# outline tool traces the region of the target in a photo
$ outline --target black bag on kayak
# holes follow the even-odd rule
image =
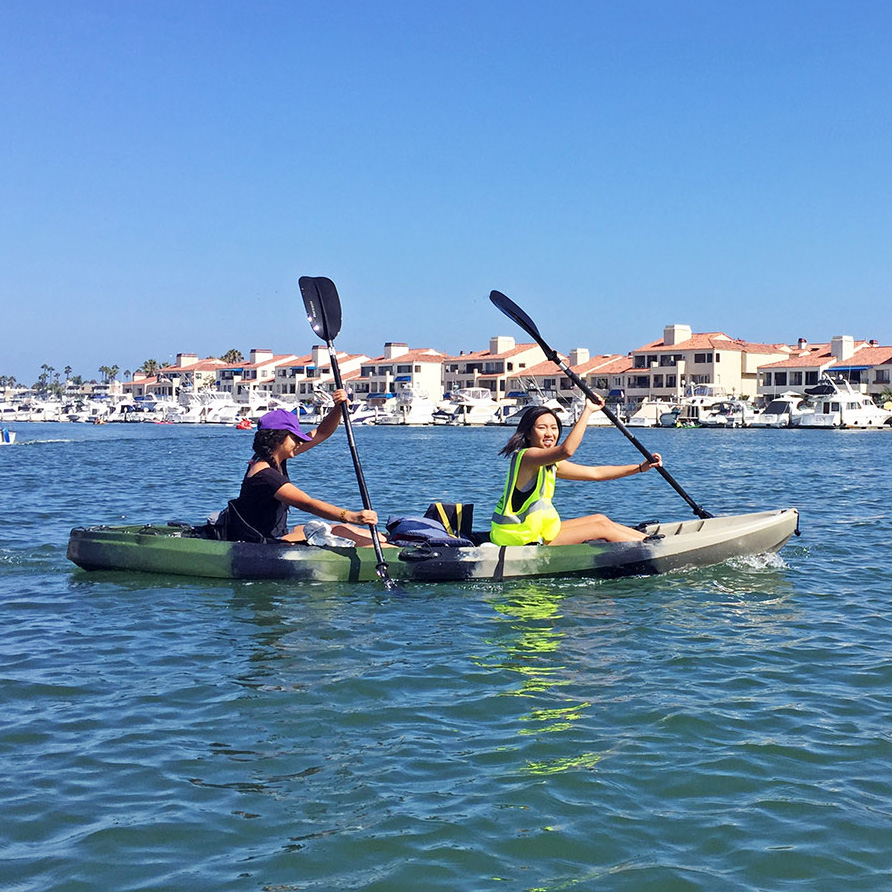
[[[424,516],[391,516],[386,523],[390,543],[399,546],[427,544],[436,546],[455,547],[467,547],[473,545],[472,541],[464,537],[451,535],[440,521]]]
[[[433,502],[425,512],[424,517],[441,523],[449,535],[466,538],[470,537],[473,529],[473,504]]]

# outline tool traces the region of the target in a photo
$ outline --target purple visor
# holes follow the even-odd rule
[[[258,426],[258,430],[277,430],[286,431],[298,440],[308,441],[313,438],[306,434],[301,429],[298,419],[294,414],[283,409],[276,409],[265,414],[259,419]]]

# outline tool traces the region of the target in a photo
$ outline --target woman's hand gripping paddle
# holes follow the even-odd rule
[[[572,371],[569,367],[547,343],[540,334],[536,325],[525,312],[503,293],[493,290],[490,295],[490,300],[496,307],[528,333],[541,347],[549,360],[556,364],[579,389],[590,399],[595,400],[595,394],[579,375]],[[695,515],[701,518],[710,518],[714,516],[692,499],[664,467],[655,467],[661,475],[691,507]],[[650,463],[654,461],[654,455],[643,446],[616,415],[605,405],[601,410],[608,418],[633,444]]]
[[[329,278],[304,276],[299,278],[299,285],[311,329],[326,342],[336,386],[340,390],[343,384],[333,342],[340,330],[342,317],[339,296],[335,285]],[[368,510],[372,508],[352,430],[349,410],[346,403],[341,403],[341,410],[364,509]],[[369,525],[377,560],[376,571],[379,578],[388,590],[397,590],[397,585],[390,576],[375,525]]]

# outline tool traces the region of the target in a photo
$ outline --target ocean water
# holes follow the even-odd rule
[[[21,424],[17,445],[0,448],[0,490],[7,520],[0,532],[0,733],[0,888],[3,892],[379,890],[385,892],[626,890],[664,892],[752,890],[888,890],[892,885],[892,651],[889,472],[892,432],[644,430],[638,434],[693,496],[715,514],[797,505],[803,534],[778,555],[663,577],[602,581],[412,585],[396,596],[373,584],[350,587],[81,572],[65,560],[67,533],[74,525],[201,519],[235,494],[249,453],[250,433],[187,426]],[[474,503],[482,527],[503,484],[505,429],[357,428],[355,434],[378,514],[415,513],[436,498]],[[688,508],[657,473],[604,484],[558,483],[562,514],[601,511],[626,522],[689,517]],[[338,504],[360,507],[349,454],[342,432],[291,465],[295,483]],[[586,463],[628,463],[639,457],[617,430],[592,429],[576,458]]]

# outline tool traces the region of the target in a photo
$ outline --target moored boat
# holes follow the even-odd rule
[[[798,419],[798,426],[804,428],[880,429],[892,420],[892,412],[877,406],[870,396],[853,388],[850,382],[844,379],[834,379],[828,375],[823,375],[815,387],[805,388],[812,402],[813,411],[803,415]]]
[[[735,557],[779,551],[798,528],[798,510],[791,508],[754,513],[647,525],[648,539],[638,542],[609,543],[602,540],[567,546],[496,546],[488,542],[470,547],[413,546],[384,550],[392,579],[430,581],[501,580],[534,577],[582,577],[605,578],[654,574],[718,564]],[[376,580],[376,555],[372,548],[321,547],[275,543],[261,544],[219,541],[197,537],[194,529],[184,524],[78,528],[71,531],[67,557],[84,570],[121,570],[234,579],[285,579],[322,582],[364,582]]]
[[[812,410],[805,396],[792,391],[788,391],[773,398],[766,407],[757,413],[750,423],[750,427],[763,428],[784,428],[798,426],[800,418]]]

